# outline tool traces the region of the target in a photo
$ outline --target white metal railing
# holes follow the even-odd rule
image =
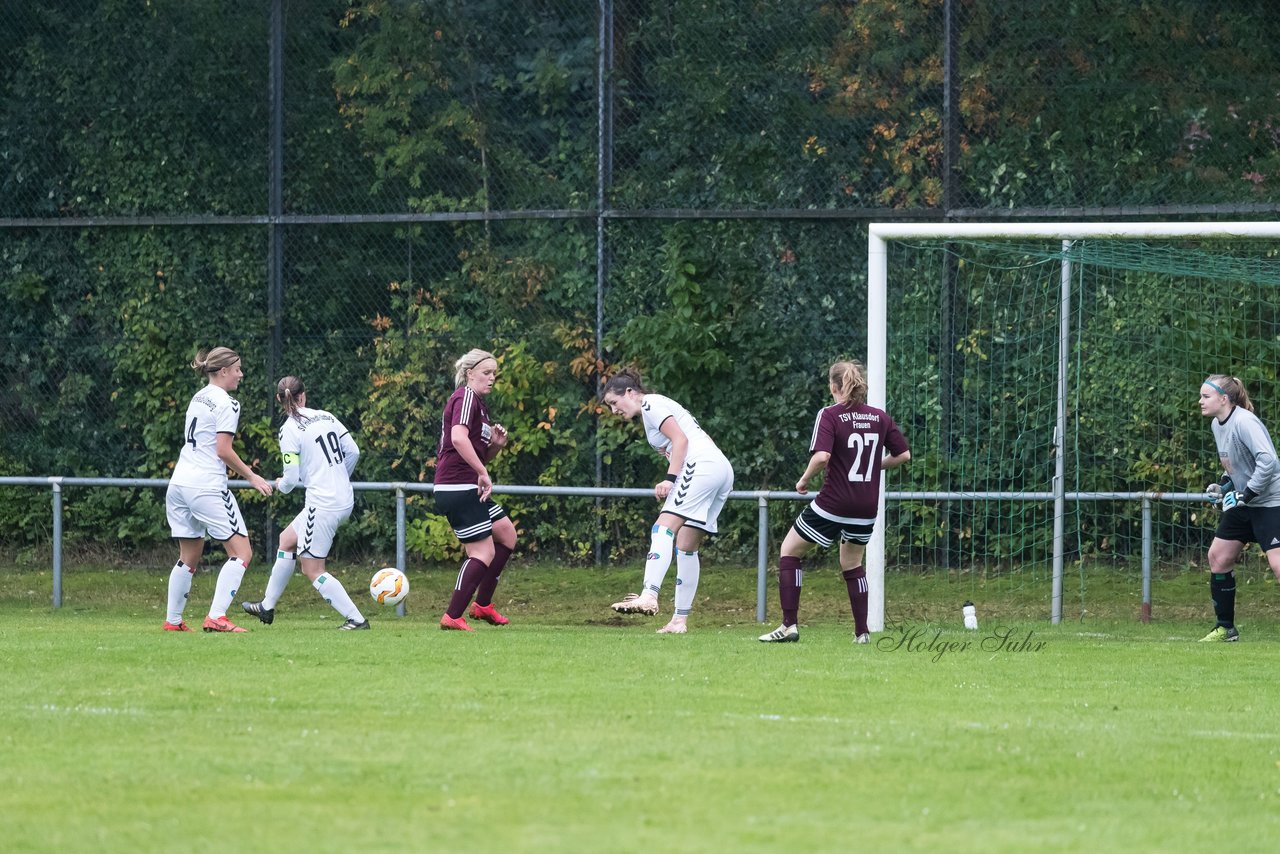
[[[883,494],[886,501],[983,501],[1000,500],[1023,501],[1053,501],[1063,499],[1074,502],[1111,501],[1140,501],[1142,509],[1142,620],[1150,619],[1153,545],[1152,507],[1154,502],[1204,502],[1205,493],[1115,492],[980,492],[946,491],[891,491]],[[53,536],[52,549],[52,604],[55,609],[62,605],[62,491],[65,486],[168,488],[168,479],[81,477],[0,477],[0,486],[24,486],[49,488],[52,493]],[[758,508],[757,591],[757,620],[762,623],[766,620],[769,514],[769,501],[808,501],[812,496],[794,492],[758,490],[730,492],[730,500],[755,500]],[[356,482],[351,485],[358,492],[394,492],[396,501],[396,566],[403,570],[407,562],[405,539],[406,518],[405,497],[409,492],[432,493],[434,485],[408,482]],[[494,494],[583,497],[652,498],[653,490],[638,488],[563,487],[549,486],[495,485]],[[883,630],[883,579],[870,587],[871,606],[877,607],[881,622],[872,629]],[[1056,524],[1053,547],[1056,565],[1065,551],[1065,535]],[[228,485],[238,489],[250,489],[246,480],[231,480]],[[876,526],[878,532],[883,529],[883,513]]]

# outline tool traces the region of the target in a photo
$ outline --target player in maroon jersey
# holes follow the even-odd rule
[[[805,495],[812,476],[826,469],[823,485],[811,503],[799,514],[781,545],[779,589],[783,618],[781,627],[758,638],[763,642],[793,642],[799,640],[797,621],[803,574],[801,557],[815,545],[828,548],[839,538],[841,567],[854,617],[856,643],[869,642],[867,622],[868,594],[863,555],[874,528],[879,503],[881,472],[907,462],[911,455],[907,442],[889,414],[866,403],[867,385],[863,365],[854,361],[838,361],[829,370],[829,389],[836,403],[818,412],[810,445],[811,458],[795,489]]]
[[[516,544],[516,530],[506,510],[491,499],[493,483],[486,466],[507,443],[506,428],[492,422],[483,399],[493,390],[498,370],[495,356],[485,351],[474,348],[455,362],[455,389],[444,409],[434,482],[434,496],[438,512],[447,517],[466,554],[448,608],[439,623],[442,629],[472,631],[463,614],[474,595],[470,616],[497,625],[506,625],[509,620],[494,608],[491,600],[504,567]]]

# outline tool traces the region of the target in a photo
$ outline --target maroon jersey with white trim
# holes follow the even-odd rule
[[[452,427],[459,424],[467,427],[470,442],[480,460],[485,461],[492,436],[489,412],[481,397],[465,385],[456,389],[446,404],[442,419],[442,428],[434,480],[435,485],[476,485],[478,475],[456,450],[452,440]]]
[[[813,502],[820,508],[838,517],[873,518],[878,508],[883,458],[886,452],[895,456],[908,450],[908,444],[895,422],[885,411],[869,405],[836,404],[822,409],[817,415],[810,445],[810,454],[822,451],[831,453],[823,485]]]

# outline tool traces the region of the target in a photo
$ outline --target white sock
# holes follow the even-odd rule
[[[168,584],[167,611],[167,622],[178,626],[182,621],[185,607],[192,584],[194,571],[179,559],[171,571]]]
[[[294,571],[296,561],[294,553],[279,550],[268,581],[261,606],[265,609],[274,609],[282,595]]]
[[[353,619],[359,622],[365,621],[362,615],[351,599],[338,579],[326,573],[322,573],[311,584],[326,602],[332,606],[340,615],[347,619]]]
[[[651,543],[645,566],[642,595],[650,593],[656,596],[659,592],[671,562],[674,549],[674,532],[669,528],[656,524],[652,528]]]
[[[675,597],[675,616],[687,616],[690,612],[695,599],[700,576],[700,559],[697,551],[687,552],[680,550],[676,550],[677,582]]]
[[[208,616],[214,619],[226,616],[227,612],[235,597],[246,570],[246,566],[237,558],[229,558],[220,570],[217,580],[215,592]]]

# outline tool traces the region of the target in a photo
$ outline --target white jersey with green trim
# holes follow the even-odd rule
[[[280,482],[280,490],[287,493],[300,484],[306,488],[305,502],[307,506],[330,511],[349,511],[353,505],[353,491],[349,478],[359,455],[359,449],[347,430],[336,417],[327,411],[299,406],[296,415],[286,419],[279,432],[280,449],[284,460],[284,474]]]
[[[1212,419],[1212,429],[1222,466],[1231,477],[1235,489],[1241,491],[1247,487],[1256,495],[1247,502],[1252,506],[1280,506],[1280,469],[1272,439],[1267,429],[1256,415],[1236,405],[1223,423],[1216,418]]]
[[[223,388],[210,384],[194,395],[187,409],[183,423],[184,439],[179,457],[169,482],[180,486],[227,490],[227,465],[217,455],[217,434],[226,432],[234,437],[238,427],[240,405]]]
[[[679,403],[662,395],[649,393],[644,395],[641,405],[641,411],[647,439],[651,446],[669,458],[672,444],[670,439],[661,432],[661,425],[669,418],[673,418],[689,441],[685,462],[706,459],[727,460],[722,452],[707,433],[701,428],[697,420]]]

